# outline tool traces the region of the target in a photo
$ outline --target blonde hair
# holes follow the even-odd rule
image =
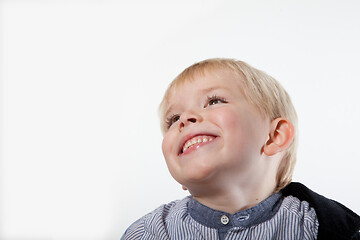
[[[256,107],[257,107],[261,114],[268,117],[272,120],[281,117],[288,119],[294,126],[295,130],[294,139],[284,154],[279,166],[276,178],[277,184],[276,191],[279,191],[292,181],[292,177],[296,160],[296,156],[298,140],[297,121],[297,115],[289,95],[277,80],[262,71],[252,67],[246,63],[242,61],[232,59],[217,58],[213,59],[208,59],[194,64],[187,68],[174,79],[169,86],[159,107],[159,113],[161,121],[161,127],[163,134],[166,132],[165,113],[169,98],[175,89],[185,82],[192,81],[200,74],[203,75],[210,70],[222,70],[226,69],[232,71],[239,76],[239,80],[242,87],[243,93],[248,101]]]

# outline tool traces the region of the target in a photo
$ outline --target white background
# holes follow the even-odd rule
[[[299,155],[294,180],[302,182],[317,192],[341,202],[359,214],[360,210],[360,143],[360,84],[359,60],[360,52],[360,1],[277,0],[269,1],[154,1],[71,0],[35,1],[3,0],[1,8],[1,45],[2,113],[0,177],[0,240],[37,239],[75,239],[118,239],[132,222],[161,204],[187,195],[168,173],[161,151],[161,135],[156,110],[170,81],[186,67],[197,61],[212,57],[229,57],[243,60],[277,78],[289,92],[299,115],[300,131]]]

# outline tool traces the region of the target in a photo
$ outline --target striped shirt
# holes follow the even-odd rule
[[[202,239],[207,240],[218,239],[222,240],[245,239],[316,239],[319,224],[314,209],[309,207],[309,205],[306,201],[302,201],[292,196],[282,197],[281,193],[276,193],[271,196],[252,208],[248,209],[232,214],[212,209],[200,203],[189,196],[181,200],[174,201],[168,204],[163,205],[152,212],[139,219],[128,228],[120,240],[155,239],[163,240],[168,239]]]

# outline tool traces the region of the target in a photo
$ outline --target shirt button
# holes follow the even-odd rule
[[[229,222],[229,217],[225,215],[222,215],[220,220],[223,225],[227,225]]]

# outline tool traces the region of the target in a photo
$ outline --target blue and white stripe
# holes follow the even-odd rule
[[[158,208],[152,212],[146,215],[131,225],[122,237],[121,240],[155,239],[159,240],[176,239],[184,239],[188,240],[193,239],[215,240],[220,238],[228,240],[251,239],[316,239],[319,224],[314,209],[309,207],[308,203],[291,196],[284,198],[278,211],[268,220],[247,227],[235,226],[230,228],[225,235],[219,235],[219,229],[207,226],[198,222],[190,215],[188,206],[190,201],[194,201],[191,197],[187,197],[181,200],[171,202]]]

